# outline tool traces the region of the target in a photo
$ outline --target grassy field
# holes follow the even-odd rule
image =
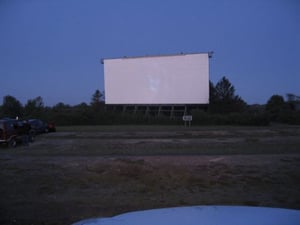
[[[80,126],[78,127],[58,127],[58,132],[44,135],[38,136],[36,142],[32,144],[29,151],[20,151],[20,147],[9,151],[10,152],[19,155],[72,155],[88,156],[95,155],[101,156],[114,155],[129,155],[133,156],[138,155],[198,155],[241,154],[284,154],[299,153],[300,145],[300,126],[294,126],[251,127],[212,127],[195,127],[187,128],[183,126]]]
[[[300,209],[300,126],[280,126],[264,127],[214,127],[154,126],[98,126],[58,127],[58,132],[40,135],[29,147],[20,146],[14,149],[0,147],[0,192],[1,196],[0,207],[0,224],[37,224],[52,225],[69,224],[84,218],[110,216],[125,212],[144,209],[191,205],[244,205],[278,207]]]

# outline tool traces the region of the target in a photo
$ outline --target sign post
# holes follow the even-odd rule
[[[191,126],[192,116],[193,115],[184,115],[183,118],[184,124],[185,122],[185,128],[187,125],[187,121],[188,123],[189,128]]]

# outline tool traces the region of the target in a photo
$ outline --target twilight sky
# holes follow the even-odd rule
[[[12,95],[24,104],[29,100],[39,96],[43,98],[45,105],[51,106],[61,102],[72,105],[84,102],[89,103],[96,89],[104,90],[103,66],[100,62],[101,58],[109,58],[129,56],[157,55],[214,51],[214,55],[210,60],[210,79],[214,84],[225,75],[235,87],[237,93],[249,104],[259,103],[264,104],[274,94],[279,94],[285,97],[286,93],[300,94],[300,1],[296,0],[0,0],[0,105],[5,95]]]

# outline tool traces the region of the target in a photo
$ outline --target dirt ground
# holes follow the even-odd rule
[[[54,134],[43,134],[30,147],[20,146],[15,149],[0,148],[0,224],[51,225],[70,224],[79,220],[92,217],[105,217],[136,210],[191,205],[239,205],[289,208],[300,209],[300,154],[299,141],[300,127],[274,128],[252,128],[251,133],[247,133],[244,128],[216,128],[209,131],[201,129],[181,131],[171,129],[167,131],[158,130],[144,131],[136,130],[131,132],[107,130],[99,132],[78,130],[73,132],[61,131]],[[167,154],[156,154],[158,150]],[[240,147],[240,155],[235,151]],[[241,152],[243,148],[247,149],[246,153]],[[265,153],[259,149],[268,149]],[[222,155],[222,148],[227,151]],[[228,149],[234,149],[233,154]]]

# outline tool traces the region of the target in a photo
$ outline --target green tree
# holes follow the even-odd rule
[[[271,113],[278,113],[283,110],[285,106],[285,102],[283,97],[279,95],[272,95],[268,101],[267,102],[266,106],[266,110]]]
[[[93,123],[94,121],[95,113],[91,110],[91,106],[83,102],[77,105],[73,106],[73,114],[74,112],[77,118],[77,123],[80,124],[86,124],[84,125],[91,124],[95,124]]]
[[[289,93],[285,96],[287,96],[287,103],[289,106],[291,110],[296,111],[300,109],[300,97],[295,95],[296,94]]]
[[[70,111],[72,107],[70,105],[62,103],[63,102],[60,102],[58,103],[52,108],[54,112],[68,112]]]
[[[226,77],[222,77],[222,79],[216,84],[215,89],[216,95],[218,100],[221,101],[232,101],[235,97],[235,89],[233,85],[232,85]]]
[[[209,84],[209,101],[212,102],[216,102],[218,98],[217,99],[217,94],[216,89],[213,83],[213,82],[210,81]]]
[[[269,115],[271,120],[280,122],[281,118],[285,116],[285,114],[289,113],[290,110],[291,112],[290,106],[284,100],[283,96],[279,95],[272,95],[268,101],[267,102],[266,106],[266,110]]]
[[[103,94],[97,89],[93,95],[92,96],[91,102],[90,105],[91,105],[93,109],[97,111],[97,110],[101,109],[104,103],[103,98]]]
[[[32,118],[42,118],[44,109],[44,105],[43,100],[41,96],[39,96],[33,99],[28,100],[25,106],[24,107],[24,113],[25,117]]]
[[[55,122],[56,124],[63,125],[73,125],[76,123],[76,119],[74,119],[74,113],[73,109],[70,105],[60,102],[53,106],[49,117],[50,120]]]
[[[13,118],[18,117],[22,117],[23,115],[23,108],[21,103],[15,97],[8,95],[3,98],[2,113],[4,118],[5,117],[9,117]]]
[[[220,81],[217,83],[215,87],[214,87],[212,83],[210,83],[210,104],[209,108],[210,112],[217,113],[226,113],[239,112],[243,112],[247,104],[243,101],[241,97],[235,94],[235,89],[234,87],[226,77],[222,77]]]

